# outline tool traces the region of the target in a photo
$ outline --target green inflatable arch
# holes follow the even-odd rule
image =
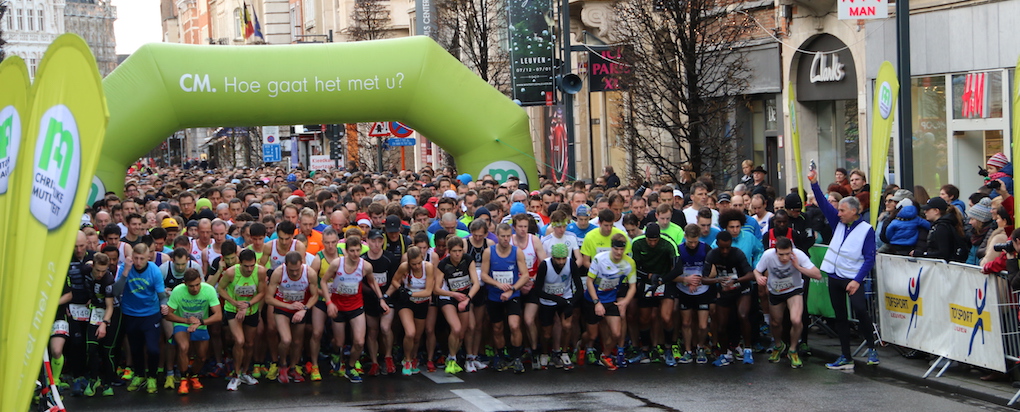
[[[154,43],[141,47],[103,81],[111,116],[97,172],[96,190],[121,190],[127,167],[177,130],[194,127],[243,126],[400,121],[424,135],[454,156],[459,170],[477,177],[490,173],[499,181],[516,174],[523,181],[538,182],[527,112],[461,64],[430,38],[419,36],[407,38],[349,43],[269,46],[203,46]]]

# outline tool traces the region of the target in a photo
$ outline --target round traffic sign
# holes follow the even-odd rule
[[[410,136],[414,131],[406,126],[399,122],[394,121],[389,123],[390,131],[394,136],[402,138]]]

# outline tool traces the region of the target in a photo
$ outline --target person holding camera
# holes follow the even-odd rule
[[[993,218],[996,224],[996,229],[993,230],[987,243],[990,245],[995,245],[1002,244],[1007,242],[1014,229],[1014,222],[1012,213],[1013,209],[1012,197],[994,209]],[[999,258],[1003,251],[994,248],[986,249],[985,255],[980,262],[980,266],[984,267]]]
[[[1017,259],[1017,250],[1020,249],[1020,229],[1014,229],[1007,242],[998,243],[993,245],[993,249],[1000,253],[996,259],[983,266],[982,273],[991,274],[995,274],[1006,271],[1011,287],[1015,290],[1020,288],[1020,266]]]

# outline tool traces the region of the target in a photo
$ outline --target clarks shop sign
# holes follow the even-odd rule
[[[813,38],[802,45],[797,53],[797,100],[802,101],[814,101],[847,100],[856,99],[858,85],[854,57],[850,50],[837,38],[828,34],[823,34]]]

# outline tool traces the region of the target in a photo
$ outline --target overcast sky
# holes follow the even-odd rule
[[[110,0],[117,9],[117,18],[115,22],[116,50],[117,54],[128,54],[132,53],[145,43],[162,42],[162,30],[160,18],[160,0]]]

